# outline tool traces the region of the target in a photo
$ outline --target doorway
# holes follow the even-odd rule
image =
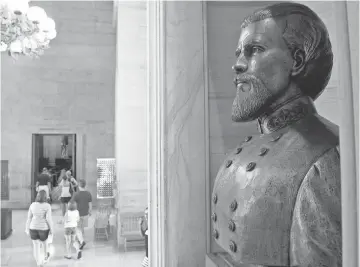
[[[59,175],[62,169],[70,170],[74,178],[76,179],[76,134],[32,134],[32,168],[31,191],[31,201],[34,202],[36,195],[36,181],[43,168],[47,168],[51,177],[52,187],[57,187]]]

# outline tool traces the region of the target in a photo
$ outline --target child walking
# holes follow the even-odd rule
[[[76,249],[77,257],[79,260],[82,256],[82,251],[80,247],[83,242],[81,232],[82,231],[78,229],[78,225],[80,220],[80,216],[75,202],[69,202],[67,211],[64,217],[65,241],[66,239],[66,249],[67,255],[64,257],[67,259],[72,259],[72,256],[71,245]]]

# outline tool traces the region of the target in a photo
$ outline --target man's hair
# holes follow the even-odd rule
[[[71,211],[76,210],[77,209],[77,205],[75,201],[70,201],[68,205],[68,209]]]
[[[305,58],[305,65],[304,70],[294,79],[295,83],[299,86],[303,93],[315,100],[323,91],[327,85],[330,78],[333,64],[333,58],[332,47],[327,29],[321,19],[308,7],[299,3],[285,2],[274,4],[258,10],[251,15],[245,18],[240,28],[245,28],[251,23],[263,20],[268,18],[272,18],[285,22],[285,26],[283,32],[283,38],[292,54],[299,50],[303,51]]]
[[[42,203],[47,202],[47,194],[45,190],[40,190],[37,194],[36,199],[35,197],[35,202],[37,202]]]
[[[86,180],[82,179],[80,179],[79,182],[79,187],[84,188],[86,187]]]

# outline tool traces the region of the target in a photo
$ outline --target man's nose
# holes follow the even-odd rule
[[[237,74],[240,73],[244,73],[247,69],[247,64],[245,62],[238,60],[240,61],[237,61],[235,65],[232,67],[233,71]]]

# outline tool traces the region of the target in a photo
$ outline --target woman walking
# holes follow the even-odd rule
[[[62,215],[65,216],[67,209],[68,204],[71,199],[74,189],[78,185],[76,179],[71,176],[71,172],[69,171],[67,171],[64,176],[61,177],[61,182],[60,180],[59,186],[61,189],[60,199],[61,203]]]
[[[47,203],[47,194],[45,190],[40,190],[37,195],[36,200],[30,206],[28,211],[28,215],[25,232],[29,235],[32,240],[33,244],[33,253],[37,266],[43,266],[49,258],[50,254],[47,250],[47,240],[50,233],[53,234],[53,224],[52,220],[51,207],[49,203]]]

